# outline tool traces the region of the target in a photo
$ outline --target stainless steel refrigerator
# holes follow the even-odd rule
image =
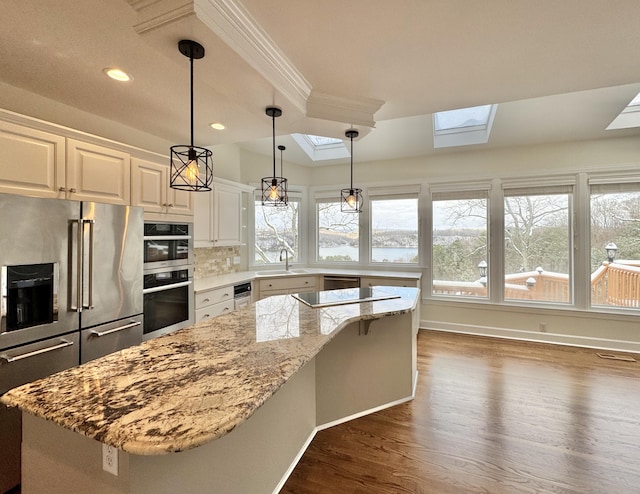
[[[143,212],[141,208],[85,202],[32,198],[14,195],[0,194],[0,394],[11,388],[126,347],[142,342],[143,282]],[[19,412],[0,405],[0,493],[6,492],[19,483],[21,422]]]

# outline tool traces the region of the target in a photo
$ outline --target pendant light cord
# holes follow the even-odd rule
[[[353,189],[353,136],[351,136],[350,139],[350,145],[351,149],[350,154],[350,189]]]
[[[193,149],[194,143],[194,109],[193,88],[194,84],[193,67],[193,47],[192,45],[189,58],[190,60],[190,102],[191,110],[190,114],[191,122],[191,146]]]
[[[275,148],[276,150],[275,141],[275,112],[272,116],[272,134],[273,142],[272,140],[273,156],[273,176],[275,179],[276,175],[276,163]]]

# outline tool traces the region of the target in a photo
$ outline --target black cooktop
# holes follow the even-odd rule
[[[383,300],[400,298],[400,295],[386,292],[377,287],[365,287],[363,288],[352,288],[315,292],[292,294],[294,298],[313,308],[317,308],[331,306]]]

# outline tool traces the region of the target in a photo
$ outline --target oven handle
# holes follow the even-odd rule
[[[56,345],[49,347],[29,352],[11,357],[8,357],[4,355],[0,355],[0,359],[4,360],[8,364],[17,361],[35,356],[52,351],[74,345],[73,344],[73,341],[69,341],[63,340],[62,342]]]
[[[191,235],[178,235],[174,236],[144,236],[143,239],[144,241],[153,240],[163,241],[170,240],[189,240],[192,238]]]
[[[186,282],[182,282],[165,285],[144,289],[143,290],[143,294],[146,294],[158,292],[190,285],[193,281],[184,281]]]
[[[131,323],[111,329],[105,331],[101,331],[91,330],[91,334],[97,337],[101,337],[117,332],[132,328],[133,327],[139,326],[143,323],[139,322],[131,322]]]

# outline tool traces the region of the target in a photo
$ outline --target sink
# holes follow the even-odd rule
[[[260,271],[256,272],[256,276],[276,276],[287,275],[304,274],[309,272],[304,269],[291,269],[287,271],[285,270],[272,270]]]

